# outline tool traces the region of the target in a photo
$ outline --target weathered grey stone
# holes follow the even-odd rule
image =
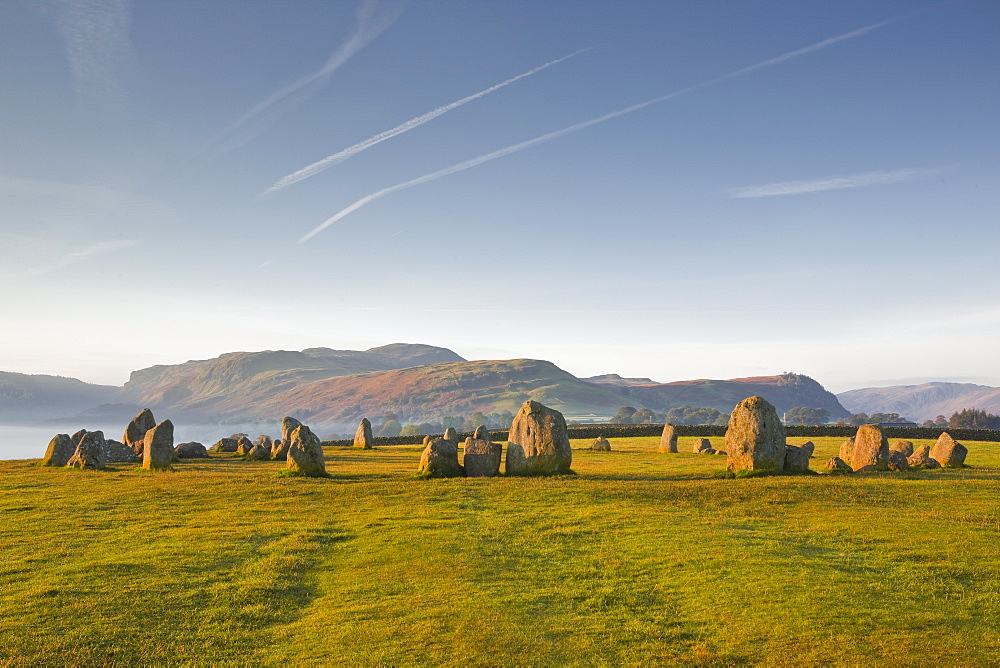
[[[855,441],[855,437],[851,436],[841,444],[838,458],[843,462],[847,463],[851,462]]]
[[[103,445],[104,440],[103,433],[99,432],[85,432],[79,441],[73,455],[68,462],[67,466],[83,469],[99,470],[105,468]]]
[[[325,459],[319,438],[305,425],[300,425],[292,433],[289,440],[289,447],[287,451],[287,461],[286,468],[291,472],[301,475],[312,477],[326,477]]]
[[[287,447],[282,439],[276,439],[272,441],[272,445],[270,450],[271,458],[277,460],[285,460],[287,453]]]
[[[883,471],[888,470],[889,458],[889,445],[880,424],[868,424],[860,426],[854,438],[854,444],[851,454],[851,459],[847,461],[855,472]]]
[[[479,425],[475,430],[472,436],[473,440],[478,440],[490,442],[491,440],[491,436],[488,429],[483,425]]]
[[[888,467],[890,471],[903,471],[910,468],[907,457],[903,452],[890,450],[889,454]]]
[[[832,473],[851,473],[853,470],[841,457],[833,457],[825,463],[825,468]]]
[[[69,435],[65,434],[58,434],[50,440],[44,457],[41,462],[41,466],[65,467],[76,451],[77,445]]]
[[[906,459],[910,467],[914,468],[931,469],[940,467],[939,462],[929,456],[931,447],[927,445],[923,445],[916,448],[913,454]]]
[[[609,441],[602,436],[600,436],[593,442],[592,449],[596,451],[611,451],[611,445]]]
[[[271,437],[267,435],[260,435],[255,439],[254,443],[260,445],[270,454],[273,444]]]
[[[204,445],[198,442],[187,442],[176,445],[175,452],[176,456],[183,459],[204,458],[208,458],[208,453]]]
[[[280,445],[273,445],[271,454],[272,459],[282,461],[287,460],[287,454],[291,444],[291,436],[295,429],[303,424],[293,417],[287,416],[282,419],[282,436],[280,440]]]
[[[105,439],[103,444],[105,460],[108,463],[134,463],[139,461],[139,459],[131,448],[120,442],[112,439]]]
[[[799,446],[802,450],[808,453],[806,458],[810,458],[813,456],[815,449],[815,445],[811,441],[807,441],[800,446]]]
[[[696,438],[693,443],[692,448],[692,453],[703,454],[708,454],[708,451],[713,450],[710,440],[707,438]]]
[[[130,421],[125,430],[123,437],[123,443],[131,449],[139,457],[143,457],[144,441],[146,432],[156,426],[156,422],[150,409],[145,408]]]
[[[84,435],[85,435],[89,432],[85,429],[82,429],[72,434],[71,439],[75,446],[79,444]],[[102,435],[103,438],[103,432]]]
[[[727,454],[727,469],[732,472],[744,470],[755,471],[782,471],[785,455],[785,429],[773,405],[761,397],[755,396],[741,401],[732,411],[725,436],[725,442]]]
[[[930,450],[930,458],[934,459],[943,467],[947,467],[954,468],[963,466],[968,452],[966,447],[952,438],[947,432],[943,432]]]
[[[371,423],[367,418],[362,418],[356,431],[354,438],[353,447],[365,449],[371,449],[373,446],[373,437]]]
[[[270,451],[257,442],[251,447],[245,456],[245,459],[249,461],[264,461],[270,459]]]
[[[237,441],[237,448],[236,453],[239,455],[246,455],[254,446],[253,442],[250,441],[248,437],[244,436],[240,436]]]
[[[784,471],[790,473],[804,473],[809,471],[809,462],[811,451],[801,446],[789,445],[785,444],[785,457],[783,467]]]
[[[662,432],[658,450],[659,453],[677,453],[677,433],[676,428],[673,424],[665,424]]]
[[[506,459],[506,475],[543,475],[562,474],[571,472],[572,454],[565,419],[560,412],[530,400],[524,403],[515,417],[509,432]]]
[[[425,448],[421,456],[418,473],[430,478],[437,478],[460,477],[464,475],[464,471],[458,461],[458,451],[456,443],[450,439],[439,438],[431,441]]]
[[[902,453],[904,457],[908,457],[912,455],[914,451],[914,445],[911,441],[905,440],[899,440],[890,446],[890,453],[894,452],[898,452]]]
[[[143,462],[143,468],[151,470],[169,470],[175,456],[173,438],[174,427],[170,420],[164,420],[153,428],[147,431],[144,439]]]
[[[469,477],[493,477],[499,475],[502,456],[502,444],[492,442],[488,440],[472,439],[466,443],[464,450],[464,465],[465,475]]]
[[[449,440],[457,444],[459,438],[458,433],[456,429],[452,427],[447,427],[444,431],[443,439]]]
[[[211,450],[217,452],[236,452],[238,447],[238,440],[227,437],[219,440],[212,446]]]

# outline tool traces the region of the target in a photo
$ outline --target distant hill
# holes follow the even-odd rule
[[[768,376],[722,380],[704,379],[650,384],[647,379],[626,379],[603,376],[591,381],[596,384],[611,385],[630,398],[633,406],[639,407],[639,403],[653,410],[660,411],[683,405],[712,408],[728,414],[738,402],[750,396],[761,395],[775,406],[780,414],[796,406],[803,406],[827,409],[832,420],[847,417],[851,414],[841,405],[836,396],[810,377],[797,374],[784,374],[776,376]]]
[[[113,399],[121,389],[117,387],[91,384],[72,378],[47,375],[32,375],[9,372],[0,372],[0,421],[8,423],[25,423],[76,413]]]
[[[845,407],[853,413],[894,412],[917,422],[932,420],[939,415],[947,417],[965,408],[975,408],[1000,415],[1000,388],[966,383],[932,382],[916,385],[907,385],[856,389],[838,394],[838,398]]]

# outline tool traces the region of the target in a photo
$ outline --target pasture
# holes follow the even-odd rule
[[[611,439],[613,452],[592,452],[588,441],[574,441],[572,477],[415,480],[421,446],[389,446],[367,451],[326,448],[329,479],[279,478],[282,462],[245,462],[229,454],[184,462],[169,473],[149,473],[121,463],[104,472],[40,468],[32,460],[0,461],[0,665],[647,665],[661,663],[696,665],[925,665],[994,663],[1000,654],[1000,443],[970,442],[966,469],[892,473],[720,479],[726,457],[688,453],[693,437],[679,438],[680,454],[657,454],[657,438]],[[841,438],[815,438],[814,471],[837,452]]]

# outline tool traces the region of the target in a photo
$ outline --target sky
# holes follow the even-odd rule
[[[800,372],[835,390],[942,379],[1000,385],[1000,153],[1000,2],[659,2],[390,0],[270,2],[266,1],[20,0],[0,6],[0,370],[70,376],[97,383],[122,384],[134,369],[245,350],[362,349],[398,341],[449,347],[468,359],[542,358],[580,376],[613,373],[665,381]]]

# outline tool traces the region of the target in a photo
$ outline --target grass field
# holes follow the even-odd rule
[[[653,664],[896,665],[995,664],[1000,656],[1000,443],[971,443],[965,469],[857,475],[717,479],[724,456],[655,453],[657,438],[612,439],[613,452],[597,453],[574,441],[574,477],[414,480],[420,446],[327,450],[330,479],[282,478],[278,462],[250,463],[226,454],[178,465],[173,473],[151,474],[123,464],[106,473],[42,468],[29,461],[0,461],[0,665],[102,664],[349,665],[648,665]],[[815,470],[836,453],[842,439],[816,439]],[[692,438],[680,438],[680,449],[689,450]]]

